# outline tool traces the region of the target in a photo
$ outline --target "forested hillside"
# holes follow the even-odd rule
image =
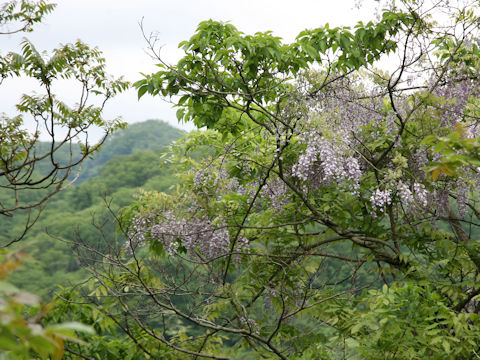
[[[166,147],[185,133],[158,120],[149,120],[145,122],[133,124],[110,138],[94,158],[84,162],[79,179],[50,200],[47,208],[34,228],[30,231],[22,242],[31,258],[23,263],[23,267],[11,276],[12,282],[22,288],[44,296],[47,300],[58,286],[78,283],[85,279],[87,273],[82,269],[85,265],[76,255],[72,241],[79,241],[90,243],[105,241],[93,224],[102,224],[106,222],[104,232],[108,241],[116,241],[115,226],[112,222],[112,215],[106,204],[114,211],[131,203],[139,189],[167,191],[178,181],[161,157]],[[5,241],[9,238],[9,234],[15,234],[22,230],[24,223],[21,216],[5,219],[0,224],[0,240]]]
[[[139,151],[150,150],[157,150],[167,145],[183,136],[185,132],[157,120],[148,120],[141,123],[135,123],[128,126],[125,130],[115,133],[110,137],[106,141],[103,145],[101,151],[92,158],[85,161],[82,171],[78,179],[77,183],[81,183],[94,176],[98,175],[100,170],[105,163],[117,156],[132,154]]]
[[[37,132],[25,130],[22,116],[0,119],[0,239],[9,249],[0,251],[0,359],[136,359],[196,360],[202,358],[229,360],[472,359],[480,356],[480,9],[479,1],[382,0],[375,20],[333,28],[327,23],[301,32],[290,43],[268,31],[248,35],[230,23],[213,20],[202,21],[192,36],[179,44],[181,55],[173,64],[162,57],[156,36],[143,34],[158,70],[134,82],[139,100],[146,94],[175,103],[178,121],[192,122],[198,130],[185,134],[154,120],[114,133],[125,124],[102,120],[103,104],[131,84],[106,78],[100,52],[80,42],[60,48],[51,58],[24,41],[21,54],[0,55],[0,76],[26,75],[39,81],[46,96],[24,96],[16,108],[43,124],[52,140],[41,145]],[[16,31],[25,32],[55,6],[42,1],[13,0],[0,9],[0,25],[24,24]],[[71,108],[50,91],[58,78],[81,81],[80,103]],[[87,141],[91,125],[104,129],[104,137],[96,145]],[[84,172],[75,183],[67,184],[79,167],[81,161]],[[103,98],[102,103],[88,105],[90,92]],[[65,141],[56,141],[57,128],[67,133]],[[72,140],[83,135],[85,141],[76,148]],[[56,289],[54,302],[44,303],[35,294],[49,300]],[[184,135],[173,147],[164,147]]]

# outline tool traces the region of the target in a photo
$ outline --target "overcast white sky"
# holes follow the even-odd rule
[[[132,82],[141,79],[140,72],[151,73],[157,71],[153,61],[145,52],[146,44],[139,27],[139,22],[143,19],[145,30],[149,32],[158,32],[163,56],[172,63],[182,55],[177,47],[178,43],[190,37],[194,32],[199,22],[209,19],[229,21],[240,30],[246,33],[271,30],[286,41],[292,41],[299,32],[307,28],[316,28],[328,23],[334,26],[353,25],[360,20],[364,21],[373,19],[376,2],[372,0],[366,0],[361,10],[355,9],[355,0],[245,0],[241,1],[217,0],[57,0],[57,7],[54,12],[47,16],[42,24],[37,25],[34,32],[26,35],[39,50],[50,50],[60,43],[67,43],[80,39],[92,46],[97,46],[102,50],[107,61],[107,70],[117,77],[123,75]],[[178,126],[172,106],[158,98],[146,96],[137,102],[136,92],[132,89],[109,102],[104,114],[107,119],[121,115],[125,121],[131,123],[153,118],[163,119],[173,125]],[[12,115],[14,105],[22,93],[29,87],[27,83],[14,79],[4,83],[0,88],[0,111]],[[8,51],[20,51],[19,44],[22,36],[0,37],[0,50],[3,54]],[[67,98],[75,99],[66,86],[58,90]]]

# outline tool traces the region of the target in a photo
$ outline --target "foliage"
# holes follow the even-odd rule
[[[77,305],[79,293],[71,290],[62,293],[63,307],[48,320],[59,322],[70,316],[93,326],[98,335],[85,338],[93,347],[72,346],[68,356],[171,358],[258,359],[386,359],[470,359],[480,354],[480,283],[478,186],[479,90],[478,3],[462,1],[456,3],[404,0],[385,9],[377,22],[359,23],[352,29],[323,27],[302,32],[290,45],[268,32],[244,35],[232,25],[211,21],[202,22],[191,39],[180,44],[186,55],[175,65],[166,64],[158,55],[161,70],[135,83],[140,98],[146,93],[171,97],[177,104],[179,121],[192,121],[201,129],[178,142],[164,158],[176,167],[181,184],[169,194],[153,189],[160,181],[140,193],[136,201],[116,215],[117,233],[98,226],[105,240],[76,241],[76,249],[93,278],[78,290],[85,306]],[[136,153],[108,162],[100,173],[122,197],[122,186],[136,186],[156,172],[153,153]],[[69,193],[80,210],[91,205],[82,194]],[[138,177],[124,176],[132,168]],[[87,189],[91,184],[87,182],[76,189]],[[121,343],[124,336],[135,343]]]
[[[63,359],[78,359],[80,354],[86,358],[113,360],[122,358],[127,360],[134,359],[145,359],[143,352],[139,349],[137,344],[129,339],[121,330],[121,328],[111,319],[93,305],[82,303],[82,297],[72,289],[68,290],[63,289],[57,295],[57,304],[53,310],[49,312],[46,322],[51,322],[56,323],[61,322],[67,317],[83,324],[87,324],[95,330],[95,334],[81,334],[82,342],[72,343],[65,347],[65,351]]]
[[[175,193],[146,192],[122,213],[118,230],[127,238],[126,249],[105,253],[95,268],[98,294],[110,301],[118,320],[142,330],[128,333],[133,338],[151,339],[187,356],[228,359],[242,357],[291,359],[330,358],[446,358],[469,359],[480,352],[479,309],[478,175],[477,165],[478,109],[478,4],[459,1],[455,6],[442,2],[406,0],[385,9],[377,22],[359,23],[353,29],[324,27],[302,32],[291,45],[267,32],[246,36],[232,25],[211,21],[202,22],[191,39],[180,44],[186,55],[175,65],[168,65],[158,56],[161,70],[135,83],[140,98],[146,93],[171,97],[177,102],[179,120],[191,121],[204,130],[192,134],[172,149],[183,184]],[[205,151],[204,160],[190,156],[194,150]],[[379,69],[383,60],[388,58],[388,69]]]
[[[411,14],[385,11],[381,22],[364,24],[359,23],[355,32],[351,32],[348,28],[338,28],[330,29],[328,25],[322,28],[302,32],[292,45],[283,45],[280,38],[274,36],[270,33],[258,33],[253,36],[245,36],[230,24],[224,24],[210,20],[200,24],[195,35],[188,41],[183,42],[179,45],[186,53],[174,70],[161,60],[159,66],[167,69],[136,82],[139,98],[146,93],[154,95],[179,95],[177,117],[181,120],[191,120],[199,127],[215,128],[223,132],[239,133],[251,121],[262,126],[263,105],[271,105],[279,101],[284,101],[290,90],[287,80],[291,77],[310,67],[312,63],[320,62],[326,57],[333,55],[335,59],[327,71],[349,71],[371,63],[383,53],[388,53],[396,48],[396,42],[391,38],[401,30],[416,24],[416,17]],[[255,111],[256,117],[246,116],[250,119],[238,118],[233,110],[247,113]]]
[[[55,303],[42,304],[37,296],[20,290],[6,281],[8,274],[17,267],[25,256],[19,251],[6,254],[3,250],[0,254],[0,350],[2,354],[2,359],[26,359],[35,356],[43,358],[61,359],[64,353],[64,341],[83,343],[77,336],[77,332],[88,333],[94,332],[91,328],[78,322],[59,322],[55,324],[44,326],[42,321],[52,309]]]
[[[18,1],[12,0],[4,3],[0,9],[0,26],[1,30],[0,35],[6,35],[21,32],[31,32],[33,29],[33,24],[37,23],[42,21],[43,17],[54,9],[55,4],[48,3],[45,1],[38,1],[34,2],[28,1]]]
[[[82,282],[88,275],[85,269],[87,262],[77,258],[75,242],[90,244],[98,243],[102,235],[97,228],[102,227],[107,241],[112,243],[119,242],[123,245],[125,239],[116,238],[115,223],[112,213],[134,201],[134,196],[140,189],[151,190],[155,189],[167,192],[179,181],[173,174],[172,166],[164,163],[165,149],[171,142],[178,139],[180,133],[165,123],[158,121],[148,121],[132,124],[133,131],[123,130],[113,137],[100,149],[95,158],[84,163],[83,169],[91,174],[95,173],[99,175],[88,179],[80,184],[76,183],[63,190],[50,200],[36,226],[27,233],[24,239],[31,258],[25,260],[25,266],[14,272],[10,278],[12,283],[21,288],[34,293],[45,299],[50,299],[59,286],[67,286]],[[0,242],[4,242],[12,235],[22,230],[24,220],[21,213],[0,223]],[[136,150],[133,154],[124,154],[122,150],[117,154],[112,150],[125,149],[125,143],[129,144],[134,140],[140,141],[145,139],[142,145],[152,150],[145,151]],[[164,138],[155,138],[147,141],[149,134],[163,134]],[[7,198],[9,194],[0,190],[0,199]],[[100,166],[96,159],[98,155],[106,162]],[[107,203],[111,210],[106,208]]]
[[[0,216],[10,216],[24,210],[29,213],[23,230],[6,244],[20,240],[33,225],[49,199],[59,191],[76,166],[95,152],[113,131],[124,126],[120,119],[109,121],[104,120],[101,115],[106,102],[111,98],[128,87],[128,83],[122,80],[112,80],[105,71],[105,61],[100,51],[79,41],[61,46],[53,51],[51,55],[38,51],[29,40],[25,39],[22,43],[20,53],[12,52],[0,55],[0,85],[6,78],[23,76],[36,81],[42,91],[31,95],[24,93],[16,107],[19,115],[12,117],[0,114],[0,187],[10,193],[9,199],[0,203]],[[33,24],[41,21],[44,15],[53,10],[54,5],[43,1],[21,1],[8,1],[0,8],[0,27],[13,29],[2,31],[0,35],[32,30]],[[55,92],[57,84],[63,80],[78,88],[81,94],[76,104],[70,105],[62,100]],[[104,130],[104,137],[97,143],[91,143],[88,138],[88,131],[96,127]],[[38,146],[40,135],[48,137],[49,147]],[[61,150],[70,154],[67,158],[56,156]],[[73,155],[77,143],[81,150],[77,157]],[[43,172],[39,173],[35,168],[42,161]]]
[[[0,189],[2,193],[0,204],[0,217],[4,218],[25,214],[25,222],[19,231],[2,243],[2,247],[9,246],[22,239],[36,222],[45,206],[52,196],[60,191],[74,169],[86,158],[92,155],[113,131],[124,126],[120,119],[105,121],[101,115],[106,102],[130,85],[124,81],[111,79],[105,72],[105,61],[97,48],[92,48],[78,40],[73,44],[60,45],[50,56],[45,52],[39,52],[27,38],[23,40],[20,53],[10,52],[0,55],[0,86],[8,77],[25,77],[35,81],[41,90],[31,95],[24,94],[16,106],[19,115],[12,117],[0,113]],[[76,337],[78,333],[93,333],[90,327],[77,322],[62,322],[43,324],[44,319],[55,304],[42,304],[39,297],[19,289],[4,279],[16,267],[24,256],[18,250],[7,254],[3,250],[0,254],[0,358],[5,359],[49,358],[62,359],[65,348],[65,341],[84,343]],[[32,31],[34,24],[42,21],[43,17],[54,9],[55,5],[45,1],[13,0],[0,4],[0,36]],[[76,104],[71,106],[54,93],[57,85],[62,80],[79,89],[81,94]],[[88,131],[95,127],[103,129],[104,136],[97,144],[88,140]],[[47,148],[40,146],[39,141],[41,134],[49,139]],[[81,148],[77,157],[73,153],[77,148]],[[68,157],[56,155],[68,151]],[[37,171],[41,162],[44,171]]]
[[[388,358],[409,359],[420,359],[433,358],[437,359],[468,358],[469,354],[476,349],[479,335],[478,320],[478,314],[472,312],[468,313],[458,312],[451,308],[442,294],[428,284],[403,283],[405,284],[393,284],[389,287],[385,286],[380,290],[371,290],[364,303],[367,308],[359,309],[350,314],[356,317],[347,321],[348,333],[352,335],[349,343],[352,348],[358,349],[361,357],[371,359],[384,359]]]

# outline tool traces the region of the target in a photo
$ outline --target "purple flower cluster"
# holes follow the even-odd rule
[[[289,198],[287,192],[287,187],[285,183],[278,178],[274,178],[273,180],[268,181],[262,190],[262,195],[268,199],[271,206],[276,212],[280,212],[284,209],[282,208],[289,203]]]
[[[456,205],[458,216],[463,220],[467,214],[468,206],[470,200],[469,197],[474,186],[465,179],[459,178],[455,182],[451,182],[443,186],[436,189],[434,195],[434,200],[438,205],[437,207],[440,212],[450,216],[451,206],[452,205],[449,201],[451,194],[456,200]]]
[[[278,296],[279,295],[276,289],[272,287],[266,287],[265,290],[263,299],[264,303],[264,307],[265,311],[269,312],[273,312],[274,310],[273,303],[272,299]]]
[[[466,217],[467,211],[467,205],[468,199],[466,194],[467,190],[466,186],[461,186],[457,188],[457,210],[459,215],[462,219]]]
[[[378,210],[382,212],[384,212],[387,205],[391,204],[392,199],[391,198],[391,190],[389,189],[382,190],[378,189],[376,189],[376,191],[371,195],[370,200],[372,206],[373,212],[374,214]]]
[[[226,193],[230,193],[234,192],[240,195],[250,194],[251,190],[251,188],[248,184],[246,187],[239,183],[238,178],[234,177],[233,177],[226,183],[225,188]]]
[[[458,179],[456,183],[456,196],[457,210],[459,215],[463,220],[467,214],[469,199],[470,192],[472,191],[472,185],[468,183],[465,179]]]
[[[216,187],[217,185],[222,184],[228,179],[228,175],[226,171],[222,166],[216,173],[211,165],[200,169],[196,172],[193,181],[194,188],[198,191],[210,193],[212,189]]]
[[[239,320],[243,327],[247,328],[250,332],[257,334],[259,334],[259,331],[258,326],[255,320],[250,318],[248,318],[245,316],[241,316],[240,315]]]
[[[414,197],[410,189],[407,185],[402,182],[398,182],[400,183],[397,186],[397,194],[399,197],[402,204],[407,208],[409,208],[414,202]]]
[[[423,184],[418,183],[414,183],[413,187],[415,198],[418,204],[424,207],[427,206],[428,202],[428,192]]]
[[[224,255],[229,252],[230,238],[228,230],[224,224],[218,227],[213,224],[209,219],[203,218],[193,217],[187,220],[176,216],[173,212],[168,211],[163,214],[163,219],[151,227],[150,232],[151,238],[163,244],[164,248],[171,256],[175,255],[180,244],[187,249],[188,253],[192,255],[197,251],[207,258],[212,258]]]
[[[130,251],[137,247],[144,247],[146,244],[146,238],[150,227],[153,221],[153,216],[152,215],[139,217],[134,218],[130,224],[128,229],[127,236],[129,240],[126,245],[126,246]]]
[[[205,217],[193,216],[187,219],[182,217],[177,216],[174,212],[169,210],[164,212],[154,220],[153,216],[138,216],[132,223],[129,229],[130,244],[144,246],[147,239],[157,241],[162,244],[165,251],[172,257],[176,255],[180,245],[186,249],[189,256],[195,257],[197,254],[204,258],[211,259],[223,256],[230,252],[231,240],[229,231],[224,221],[218,221],[215,223]],[[234,251],[241,252],[248,252],[249,246],[249,241],[241,235],[236,242]]]
[[[476,84],[470,80],[460,80],[452,79],[444,85],[435,89],[435,94],[444,98],[446,101],[439,104],[438,107],[442,112],[441,117],[443,126],[455,126],[458,122],[463,120],[465,109],[469,98],[476,92],[478,92]]]
[[[200,169],[196,172],[194,177],[193,182],[195,188],[198,189],[202,187],[206,186],[209,179],[207,171],[207,168],[204,168]]]
[[[359,186],[359,181],[362,174],[358,160],[354,157],[345,155],[346,149],[324,138],[309,143],[304,153],[300,155],[297,163],[292,166],[292,175],[303,181],[319,180],[322,185],[328,185],[334,182],[341,183],[347,181],[350,185],[351,190],[356,191]]]
[[[317,158],[317,149],[315,144],[308,145],[303,154],[300,155],[297,163],[293,165],[292,170],[292,175],[300,179],[301,180],[306,181],[310,178],[315,175],[314,167],[314,163]]]
[[[429,160],[428,157],[428,152],[424,147],[420,147],[422,148],[417,149],[412,157],[409,161],[409,167],[416,178],[424,179],[425,177],[425,172],[422,168],[426,166]]]
[[[413,183],[413,191],[405,184],[403,182],[399,182],[397,186],[397,195],[402,205],[407,209],[412,209],[416,206],[419,207],[426,207],[428,203],[428,198],[429,194],[424,185],[419,183]]]

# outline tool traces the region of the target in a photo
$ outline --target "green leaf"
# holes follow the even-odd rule
[[[149,88],[148,85],[145,85],[141,86],[138,90],[138,99],[139,99],[146,93]]]
[[[442,345],[446,353],[449,354],[451,351],[450,343],[448,341],[444,340],[442,343]]]
[[[360,343],[356,340],[352,338],[347,338],[346,340],[345,338],[345,343],[348,348],[353,348],[351,349],[358,348],[360,345]]]
[[[15,286],[9,283],[4,281],[0,281],[0,292],[12,292],[14,293],[19,291],[19,289]]]
[[[183,120],[185,116],[185,109],[182,108],[177,110],[176,115],[177,119],[179,122]]]
[[[45,328],[46,331],[55,333],[56,334],[73,335],[71,334],[75,331],[86,333],[89,334],[93,334],[95,333],[92,327],[89,326],[78,322],[68,322],[64,323],[52,325],[51,325]]]

